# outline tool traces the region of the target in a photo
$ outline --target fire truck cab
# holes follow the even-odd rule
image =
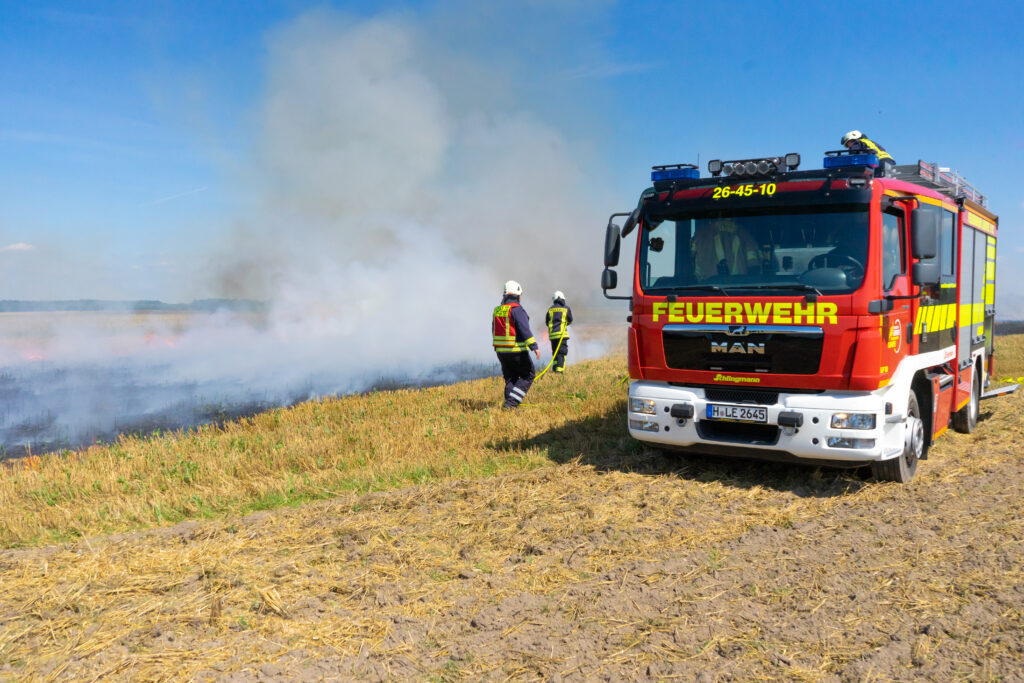
[[[981,399],[1013,391],[1016,385],[988,392],[994,361],[995,272],[998,218],[986,208],[987,199],[956,174],[934,164],[899,165],[881,178],[876,155],[827,151],[821,170],[799,170],[800,155],[708,162],[709,177],[690,164],[653,167],[651,186],[631,213],[614,213],[607,226],[602,287],[607,298],[630,299],[628,429],[631,436],[659,447],[840,466],[870,465],[878,479],[909,482],[931,445],[950,425],[962,433],[975,430]],[[632,296],[614,297],[621,240],[636,231]],[[622,229],[612,221],[625,216]]]

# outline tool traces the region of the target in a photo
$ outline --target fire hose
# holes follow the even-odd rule
[[[535,380],[538,379],[546,373],[554,361],[565,337],[564,336],[559,339],[559,341],[553,353],[551,359],[545,368],[536,376]]]

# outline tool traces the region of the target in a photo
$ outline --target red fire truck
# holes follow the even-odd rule
[[[607,228],[602,286],[608,298],[630,299],[628,428],[631,436],[659,447],[840,466],[871,465],[877,479],[909,482],[932,443],[951,424],[959,432],[974,431],[982,399],[1016,390],[1016,385],[988,391],[994,360],[993,338],[997,217],[986,208],[986,198],[954,172],[923,162],[880,172],[876,155],[828,151],[820,170],[799,170],[800,155],[708,162],[709,177],[690,164],[653,167],[651,186],[631,213],[614,213]],[[612,296],[622,237],[637,233],[631,297]],[[622,229],[612,221],[625,216]]]

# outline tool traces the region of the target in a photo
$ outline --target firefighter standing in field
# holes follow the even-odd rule
[[[848,149],[856,153],[871,153],[876,155],[879,160],[879,170],[878,177],[884,177],[895,166],[895,162],[892,156],[882,146],[871,140],[859,130],[852,130],[845,134],[841,139],[841,144]]]
[[[505,283],[504,294],[501,304],[495,308],[492,317],[492,327],[493,345],[497,354],[505,381],[505,395],[504,409],[515,409],[522,403],[535,377],[535,368],[529,356],[530,350],[540,359],[539,347],[529,327],[529,317],[519,302],[522,292],[522,287],[518,282],[511,280]]]
[[[566,302],[564,292],[555,291],[552,298],[552,305],[547,311],[546,320],[553,357],[552,371],[563,375],[568,348],[569,333],[567,328],[573,321],[572,312]]]

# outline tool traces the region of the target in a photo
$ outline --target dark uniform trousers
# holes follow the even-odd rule
[[[535,378],[535,369],[529,351],[508,353],[497,353],[505,382],[505,401],[504,406],[508,408],[516,408],[522,403]]]
[[[565,363],[568,350],[569,339],[567,336],[560,339],[550,339],[551,346],[554,359],[552,365],[552,371],[559,373],[564,373],[565,369]]]

